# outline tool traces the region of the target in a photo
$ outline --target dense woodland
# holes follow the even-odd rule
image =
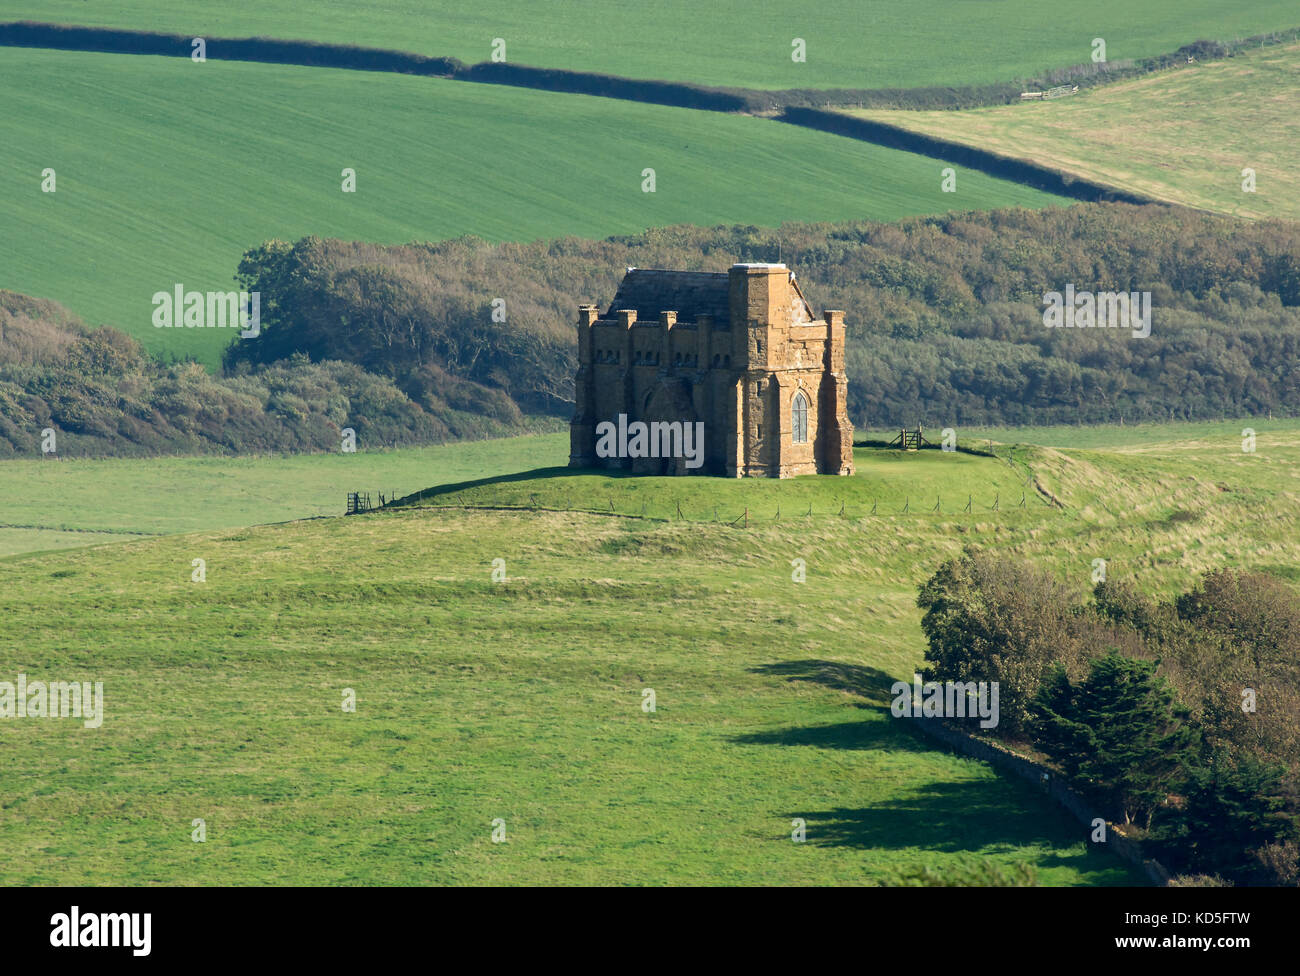
[[[897,223],[788,224],[779,228],[678,226],[599,241],[578,239],[496,244],[473,238],[393,247],[312,238],[266,242],[247,251],[235,276],[243,289],[261,292],[262,335],[231,343],[221,376],[210,376],[195,364],[156,364],[132,340],[112,329],[89,330],[54,304],[0,292],[0,454],[32,454],[42,428],[53,426],[84,454],[334,449],[340,427],[351,426],[371,444],[411,444],[502,433],[566,421],[572,408],[576,310],[579,302],[609,303],[626,266],[722,271],[735,261],[784,261],[793,268],[813,306],[847,309],[850,417],[856,426],[1096,423],[1300,414],[1300,226],[1286,222],[1252,223],[1161,206],[1082,204],[1060,209],[999,211],[907,219]],[[1043,323],[1043,294],[1069,285],[1080,291],[1150,291],[1153,305],[1151,336],[1136,339],[1125,329],[1048,329]]]
[[[494,245],[473,239],[395,248],[309,239],[291,245],[274,241],[248,253],[239,270],[243,288],[262,291],[265,338],[232,346],[227,364],[273,362],[295,351],[356,362],[393,378],[412,394],[430,385],[421,374],[432,367],[508,396],[522,411],[567,414],[574,363],[573,323],[579,302],[609,303],[626,266],[722,271],[734,261],[783,260],[793,268],[814,306],[847,309],[851,420],[859,426],[1118,422],[1300,412],[1300,228],[1288,223],[1248,224],[1179,209],[1094,203],[1044,211],[1017,210],[911,219],[897,223],[788,224],[778,229],[670,227],[628,237]],[[1043,294],[1069,285],[1091,291],[1151,291],[1153,310],[1152,336],[1137,340],[1124,330],[1053,330],[1043,326]],[[504,300],[506,322],[492,322],[492,300]]]
[[[163,364],[148,356],[135,340],[110,327],[92,330],[54,303],[0,291],[0,457],[40,457],[44,429],[55,429],[57,455],[77,456],[338,451],[343,428],[353,427],[361,447],[412,445],[517,432],[522,426],[500,424],[482,415],[429,404],[428,410],[412,402],[387,379],[348,362],[311,362],[301,354],[258,370],[217,378],[194,362]]]

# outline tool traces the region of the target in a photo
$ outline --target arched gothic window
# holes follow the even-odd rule
[[[808,439],[808,403],[807,399],[802,391],[797,391],[794,397],[792,405],[792,440],[796,443],[806,443]]]

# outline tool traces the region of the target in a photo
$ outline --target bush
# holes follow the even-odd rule
[[[150,359],[135,340],[109,327],[91,331],[57,305],[0,292],[0,456],[34,456],[40,451],[40,430],[55,427],[60,454],[81,456],[208,452],[337,451],[343,426],[352,426],[367,446],[382,447],[434,443],[456,438],[499,435],[524,430],[525,419],[506,394],[430,370],[428,386],[440,386],[448,400],[430,394],[417,404],[390,379],[350,363],[311,360],[305,353],[264,365],[245,364],[224,377],[214,377],[196,362],[162,364]]]
[[[1184,773],[1197,740],[1194,730],[1187,725],[1188,710],[1176,704],[1173,691],[1155,672],[1154,662],[1127,659],[1114,651],[1092,662],[1088,676],[1076,685],[1070,682],[1064,668],[1058,664],[1033,701],[1031,730],[1036,744],[1069,776],[1074,784],[1104,802],[1128,824],[1135,822],[1149,828],[1153,813]]]
[[[925,612],[920,623],[927,640],[925,680],[999,681],[999,732],[1011,736],[1025,729],[1033,700],[1052,666],[1060,664],[1071,674],[1085,674],[1089,660],[1105,646],[1119,644],[1138,652],[1141,646],[1133,635],[1094,615],[1077,613],[1076,596],[1050,575],[1025,562],[968,548],[961,556],[944,564],[920,589],[917,603]]]
[[[1156,834],[1161,840],[1165,859],[1189,871],[1273,884],[1296,882],[1296,841],[1300,836],[1300,819],[1288,807],[1282,765],[1267,765],[1249,757],[1235,758],[1220,755],[1208,765],[1193,767],[1183,788],[1183,803],[1161,813]]]

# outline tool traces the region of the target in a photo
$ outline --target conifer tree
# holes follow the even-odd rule
[[[1268,764],[1248,755],[1237,757],[1218,755],[1209,764],[1192,768],[1185,786],[1183,807],[1160,818],[1158,833],[1173,855],[1191,870],[1239,878],[1248,877],[1261,871],[1253,852],[1270,844],[1282,844],[1300,837],[1300,819],[1287,809],[1284,766]]]
[[[1186,722],[1188,711],[1176,702],[1171,687],[1155,673],[1155,662],[1128,659],[1114,651],[1093,661],[1087,679],[1073,686],[1059,667],[1044,684],[1034,702],[1034,730],[1038,744],[1079,787],[1109,804],[1125,823],[1139,821],[1149,827],[1152,813],[1182,776],[1190,760],[1196,734]]]

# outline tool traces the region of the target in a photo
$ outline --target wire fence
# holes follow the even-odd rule
[[[801,503],[778,502],[772,507],[749,505],[739,510],[721,504],[707,506],[674,500],[668,503],[631,502],[608,497],[606,506],[562,505],[535,497],[527,502],[478,503],[449,501],[397,506],[388,510],[446,510],[569,513],[596,515],[661,522],[714,523],[747,529],[751,524],[771,524],[829,518],[853,520],[872,517],[986,515],[1055,507],[1036,491],[1023,490],[1017,498],[1002,499],[1000,491],[990,500],[978,500],[970,493],[964,501],[958,499],[952,507],[946,507],[941,495],[922,498],[872,498],[869,505],[863,500]]]
[[[964,447],[959,451],[1005,462],[1016,474],[1020,487],[1003,500],[1001,490],[979,499],[970,491],[965,499],[937,494],[870,496],[869,504],[864,498],[804,501],[778,500],[771,505],[752,504],[739,508],[722,503],[701,505],[698,499],[661,498],[654,500],[607,497],[605,505],[558,503],[554,497],[532,492],[526,496],[512,495],[495,502],[459,501],[451,494],[444,499],[395,505],[396,495],[379,493],[379,506],[371,505],[367,493],[348,492],[347,514],[361,514],[370,511],[428,509],[442,510],[577,513],[663,522],[717,523],[738,527],[823,518],[858,519],[871,517],[985,515],[1023,511],[1042,507],[1064,509],[1064,504],[1038,482],[1030,464],[1011,447],[999,454],[990,442],[988,450]],[[923,450],[941,450],[936,444]]]

